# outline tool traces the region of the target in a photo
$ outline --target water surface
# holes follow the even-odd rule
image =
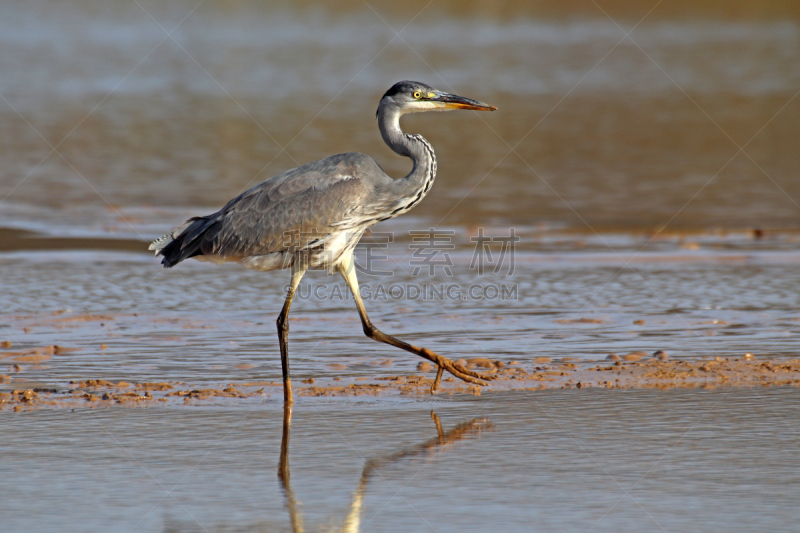
[[[292,531],[292,517],[308,531],[340,531],[356,515],[361,531],[482,531],[498,528],[508,531],[720,531],[794,531],[799,517],[795,496],[800,489],[797,421],[798,388],[773,389],[582,391],[575,390],[514,393],[446,401],[336,401],[301,398],[295,406],[290,435],[289,468],[292,506],[278,477],[283,419],[279,401],[253,401],[245,405],[191,408],[80,410],[71,413],[43,411],[3,416],[2,446],[4,471],[0,481],[5,496],[0,504],[5,531],[27,531],[35,517],[37,528],[76,531]],[[484,429],[467,433],[439,447],[431,409],[440,418],[444,432],[478,418]],[[364,476],[368,461],[375,466]]]
[[[5,168],[0,185],[0,216],[59,227],[104,211],[134,219],[180,221],[184,210],[169,217],[142,209],[219,207],[246,187],[297,165],[339,152],[360,151],[373,156],[393,176],[407,173],[409,164],[386,149],[379,137],[373,114],[382,93],[397,79],[416,79],[494,104],[501,109],[493,114],[456,113],[405,118],[405,128],[426,135],[438,153],[440,173],[435,188],[415,213],[433,224],[555,224],[590,233],[612,229],[797,228],[799,198],[797,150],[800,76],[800,16],[786,4],[772,2],[757,10],[749,6],[661,2],[650,13],[644,6],[544,4],[538,10],[523,3],[495,9],[436,1],[423,10],[380,3],[342,2],[334,8],[208,1],[202,3],[48,2],[11,3],[1,8],[0,43],[3,47],[0,118],[0,150]]]
[[[212,212],[245,188],[296,165],[348,150],[368,153],[395,177],[410,167],[382,144],[373,115],[380,96],[394,81],[411,78],[496,105],[500,111],[407,117],[403,127],[426,136],[438,152],[439,174],[430,195],[411,214],[374,227],[393,236],[378,266],[392,275],[360,274],[370,316],[385,331],[455,358],[486,357],[530,366],[535,356],[593,366],[611,353],[666,351],[673,360],[753,356],[758,360],[797,357],[800,173],[800,11],[783,2],[513,2],[495,5],[437,0],[428,4],[341,1],[325,7],[305,2],[70,2],[41,0],[0,6],[0,326],[2,391],[33,384],[64,391],[72,380],[177,381],[202,388],[280,379],[275,323],[288,276],[189,262],[165,272],[145,245],[188,217]],[[798,388],[491,391],[479,396],[297,399],[289,444],[284,438],[280,394],[145,408],[0,410],[0,513],[4,531],[298,531],[333,531],[358,523],[361,531],[794,531],[798,522]],[[418,358],[366,339],[341,280],[310,272],[292,309],[290,347],[294,382],[415,373]],[[480,227],[493,236],[519,235],[512,262],[480,274],[472,267]],[[448,269],[418,271],[411,232],[430,229],[449,232]],[[39,362],[14,365],[18,354],[55,345],[62,349]],[[287,444],[289,485],[278,479],[282,440]],[[445,297],[408,297],[412,290],[443,291]]]

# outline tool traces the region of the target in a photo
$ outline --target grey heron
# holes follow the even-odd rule
[[[281,357],[285,402],[290,405],[293,400],[289,370],[288,353],[289,310],[298,285],[307,269],[324,269],[341,274],[353,294],[364,332],[369,338],[392,345],[417,355],[437,365],[437,374],[430,391],[436,392],[444,369],[464,381],[481,385],[494,376],[475,372],[431,350],[410,344],[380,331],[370,320],[360,294],[352,252],[367,228],[379,222],[401,215],[416,206],[430,190],[436,175],[437,163],[432,147],[421,135],[404,133],[399,126],[400,117],[407,113],[461,109],[491,111],[497,109],[485,103],[440,91],[420,82],[399,81],[382,96],[376,114],[382,139],[393,151],[412,160],[413,168],[406,177],[394,179],[387,175],[372,158],[360,153],[344,153],[306,164],[268,179],[244,192],[210,215],[191,218],[168,234],[153,242],[149,248],[163,257],[162,264],[169,269],[188,258],[218,262],[238,262],[247,268],[263,271],[291,268],[291,281],[277,324]]]

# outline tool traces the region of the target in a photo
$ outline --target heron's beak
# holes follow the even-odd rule
[[[497,108],[479,101],[447,93],[440,93],[429,100],[431,101],[443,104],[445,109],[459,109],[476,110],[493,111],[497,109]]]

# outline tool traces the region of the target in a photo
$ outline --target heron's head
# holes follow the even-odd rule
[[[382,106],[395,109],[398,114],[431,111],[444,111],[458,109],[494,111],[498,108],[476,100],[463,97],[437,90],[424,83],[406,80],[398,82],[391,87],[383,96],[379,105],[379,111]]]

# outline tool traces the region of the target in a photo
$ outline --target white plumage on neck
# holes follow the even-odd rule
[[[434,151],[429,142],[420,135],[404,133],[400,128],[399,119],[405,112],[424,111],[408,108],[401,108],[388,102],[384,98],[378,109],[378,116],[379,128],[383,139],[388,146],[399,155],[409,157],[413,163],[413,167],[410,173],[403,178],[395,180],[394,187],[396,196],[394,208],[391,212],[391,217],[397,216],[414,207],[429,191],[436,176],[437,164]]]

